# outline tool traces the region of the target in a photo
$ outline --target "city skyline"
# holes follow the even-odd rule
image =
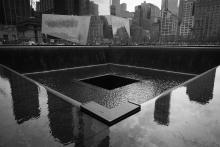
[[[155,5],[161,9],[161,0],[134,0],[136,1],[132,0],[122,0],[119,2],[124,3],[128,4],[127,5],[127,10],[131,12],[134,12],[135,6],[139,5],[145,1],[147,2],[145,3],[150,3]],[[34,0],[34,2],[41,1],[39,0]],[[93,1],[95,0],[91,0]]]
[[[153,4],[161,9],[161,0],[135,0],[136,1],[132,0],[122,0],[119,2],[124,3],[128,4],[127,5],[127,10],[131,12],[134,12],[135,6],[142,5],[140,4],[145,2],[143,1],[146,1],[146,3],[150,3]]]

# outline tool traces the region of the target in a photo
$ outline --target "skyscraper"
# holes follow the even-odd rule
[[[161,41],[174,41],[178,33],[178,21],[179,23],[178,15],[179,9],[178,2],[180,0],[162,0],[161,13],[162,18],[161,21],[161,26],[160,33]]]
[[[57,0],[40,0],[40,8],[42,13],[53,14],[72,15],[70,14],[75,15],[79,14],[79,0],[61,0],[63,1]]]
[[[193,32],[194,38],[198,41],[215,41],[213,40],[219,41],[220,35],[220,1],[218,0],[198,0],[195,2],[194,17],[194,23]]]
[[[53,11],[54,7],[53,0],[40,0],[40,12],[45,13],[52,13],[54,10]]]
[[[41,12],[41,8],[39,0],[37,3],[36,1],[36,12]]]
[[[127,4],[126,3],[122,3],[121,5],[120,3],[120,7],[122,11],[127,11]]]
[[[120,6],[120,0],[112,0],[112,5],[119,8]]]
[[[135,11],[133,21],[133,25],[132,29],[137,31],[137,32],[142,29],[144,29],[141,31],[145,31],[147,35],[141,35],[145,38],[144,40],[143,38],[144,42],[150,39],[156,41],[154,40],[159,40],[156,38],[159,38],[159,29],[160,29],[158,25],[160,18],[160,9],[156,6],[152,4],[144,2],[140,5],[135,7]],[[131,33],[135,35],[137,33],[134,31],[131,32],[135,32],[135,33]],[[139,38],[141,41],[140,36],[140,35],[136,37]],[[135,37],[133,36],[133,38],[137,38]],[[141,28],[138,28],[139,27]]]
[[[121,9],[120,0],[112,0],[111,9],[111,15],[120,16],[121,16]]]
[[[40,1],[41,5],[40,8],[42,13],[51,14],[71,15],[82,15],[80,16],[87,15],[98,15],[99,13],[99,5],[93,1],[87,0],[61,0],[42,0]]]
[[[0,24],[7,25],[14,25],[21,21],[25,20],[31,16],[31,9],[30,0],[0,0]]]
[[[168,10],[173,13],[173,14],[178,15],[179,7],[179,0],[162,0],[161,11]]]
[[[177,35],[178,31],[178,17],[170,12],[171,11],[162,11],[161,27],[160,32],[161,41],[174,41]]]
[[[90,1],[89,8],[89,15],[95,15],[95,16],[99,15],[99,9],[97,8],[99,8],[98,4],[97,4],[92,1]]]
[[[194,1],[196,0],[184,0],[182,4],[182,11],[178,11],[181,12],[178,14],[181,14],[179,18],[181,19],[180,32],[180,36],[184,37],[188,37],[187,38],[191,35],[194,21],[193,11],[194,9]]]
[[[133,20],[136,25],[140,26],[145,29],[148,30],[150,30],[152,24],[157,22],[160,17],[160,9],[156,6],[152,4],[144,2],[140,5],[135,7],[135,9],[134,20]]]

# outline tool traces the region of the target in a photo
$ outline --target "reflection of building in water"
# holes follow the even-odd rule
[[[100,17],[101,16],[91,16],[89,31],[88,38],[88,44],[90,44],[101,43],[103,38],[103,23]]]
[[[49,93],[48,94],[48,108],[49,112],[48,117],[50,121],[50,127],[52,135],[57,139],[64,145],[73,142],[74,137],[73,134],[74,127],[73,120],[72,108],[71,104],[68,103],[64,101],[59,98],[57,98],[53,95]]]
[[[76,147],[77,146],[83,146],[89,141],[90,141],[90,137],[93,136],[94,133],[101,134],[101,135],[94,137],[91,138],[91,142],[87,145],[84,146],[91,146],[92,146],[92,142],[93,143],[97,144],[107,136],[109,135],[109,131],[106,129],[107,131],[103,131],[107,126],[103,124],[97,120],[92,118],[86,114],[80,111],[79,107],[75,107],[50,93],[48,93],[48,107],[49,115],[48,113],[49,124],[52,136],[59,142],[64,145],[68,145],[74,143]],[[102,131],[104,132],[100,133]]]
[[[7,72],[3,69],[0,67],[0,98],[1,96],[2,95],[6,97],[11,97],[11,87],[10,82],[7,76]]]
[[[168,127],[169,123],[169,117],[170,101],[170,94],[167,95],[162,97],[156,100],[155,104],[154,117],[154,121],[155,121],[160,124],[163,125],[167,125]]]
[[[201,104],[207,104],[213,97],[213,92],[215,77],[216,70],[213,70],[213,71],[195,80],[187,85],[187,94],[188,94],[191,101],[193,101],[197,102]]]
[[[110,131],[105,125],[101,125],[101,124],[94,121],[91,122],[90,120],[86,119],[84,119],[84,122],[88,122],[86,123],[85,132],[83,133],[87,133],[89,131],[94,131],[93,129],[96,127],[98,127],[99,130],[103,130],[94,136],[94,137],[87,139],[86,140],[83,144],[82,146],[89,147],[91,146],[96,147],[109,147],[111,146],[110,139]]]
[[[12,99],[13,107],[15,118],[18,124],[24,123],[24,122],[34,118],[38,118],[40,115],[39,104],[38,93],[38,89],[36,85],[20,77],[15,75],[11,75],[9,79],[10,79],[11,86],[12,92]]]

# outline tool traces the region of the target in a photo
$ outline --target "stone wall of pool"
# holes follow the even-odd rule
[[[95,46],[91,47],[87,46],[0,46],[0,63],[13,69],[21,73],[28,73],[41,71],[58,69],[75,67],[99,64],[111,63],[144,67],[160,69],[182,72],[190,73],[199,74],[217,66],[220,65],[220,47],[148,47],[134,46],[124,47]]]

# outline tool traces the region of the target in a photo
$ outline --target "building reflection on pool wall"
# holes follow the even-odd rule
[[[49,112],[48,116],[50,124],[49,124],[51,131],[52,136],[54,136],[54,138],[58,139],[60,143],[65,144],[63,145],[68,144],[73,141],[73,131],[72,131],[74,126],[73,122],[72,107],[68,104],[57,98],[53,98],[53,95],[49,93],[48,94],[48,108]],[[55,108],[57,110],[52,110]]]
[[[27,125],[30,127],[42,123],[46,125],[40,126],[48,130],[45,134],[41,134],[48,136],[48,134],[53,137],[52,142],[56,142],[63,145],[72,145],[89,146],[94,143],[97,146],[109,146],[109,130],[107,126],[97,120],[92,118],[88,115],[81,112],[79,108],[72,105],[64,101],[60,98],[49,92],[43,87],[37,84],[37,85],[8,72],[4,73],[0,71],[1,77],[1,82],[8,83],[9,88],[7,88],[9,92],[7,93],[11,93],[11,100],[14,118],[19,127],[23,124]],[[101,134],[94,137],[94,134],[99,134],[99,132],[103,132]],[[39,135],[32,132],[34,136]],[[6,90],[6,83],[3,88]]]
[[[187,93],[191,101],[194,101],[200,104],[204,105],[210,102],[213,98],[214,83],[215,81],[216,70],[212,70],[214,71],[208,72],[210,73],[195,80],[187,85]],[[200,79],[202,78],[203,80]]]
[[[106,125],[103,124],[95,119],[91,119],[91,117],[86,114],[85,114],[79,110],[79,108],[71,106],[71,105],[63,101],[58,98],[54,98],[53,94],[48,93],[48,108],[49,112],[48,116],[49,120],[49,125],[51,132],[52,136],[57,140],[64,145],[67,145],[73,143],[76,145],[90,146],[86,143],[89,142],[89,144],[103,142],[99,140],[101,139],[106,140],[106,136],[109,134],[103,136],[103,133],[102,135],[97,137],[93,137],[91,141],[86,138],[91,137],[94,135],[90,133],[93,132],[98,132],[105,129]],[[59,109],[60,108],[62,110],[53,110],[53,108]]]
[[[156,100],[155,104],[154,117],[154,121],[161,125],[163,125],[168,126],[169,124],[169,119],[170,109],[169,111],[170,107],[170,94],[169,94],[167,95],[166,95]]]
[[[211,99],[213,99],[213,91],[215,79],[216,70],[212,70],[209,74],[205,74],[207,75],[200,77],[204,79],[202,80],[199,78],[190,83],[186,86],[186,93],[189,97],[190,101],[193,101],[198,103],[204,105],[210,102]],[[172,95],[168,94],[157,99],[155,103],[154,117],[154,121],[161,125],[165,125],[168,126],[169,124],[170,106],[170,102],[171,98],[169,97]]]
[[[25,122],[25,121],[29,121],[31,119],[35,119],[39,118],[40,114],[39,104],[38,95],[38,90],[36,85],[26,80],[19,77],[19,76],[12,74],[14,75],[8,75],[10,76],[9,80],[11,85],[12,93],[12,98],[13,108],[15,119],[19,125],[20,124],[21,124]],[[28,91],[27,89],[28,86]]]

